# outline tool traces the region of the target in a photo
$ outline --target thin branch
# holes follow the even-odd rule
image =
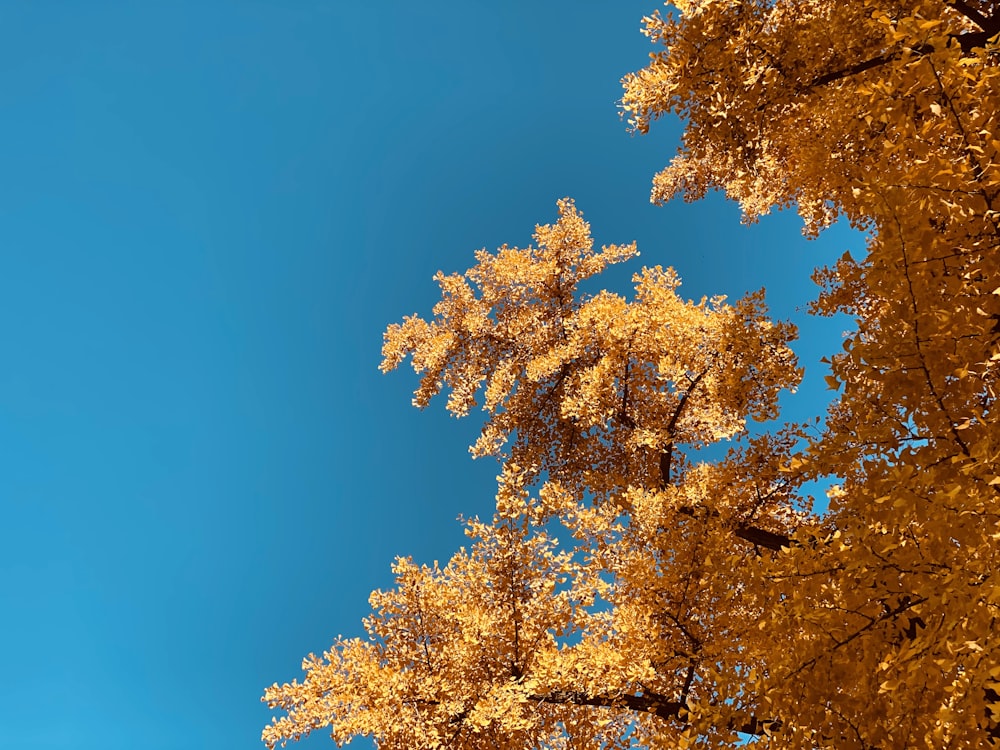
[[[899,56],[898,52],[879,55],[840,70],[830,72],[817,77],[810,83],[809,88],[818,87],[843,79],[897,60]],[[924,45],[914,50],[921,54],[926,54],[934,50],[928,45]]]
[[[897,607],[876,618],[871,618],[869,623],[863,626],[842,640],[834,639],[834,645],[829,654],[850,643],[874,627],[896,617],[926,601],[925,596],[912,600],[906,599],[904,603]],[[812,666],[826,653],[814,657],[805,662],[784,677],[786,681]]]
[[[690,397],[700,382],[708,372],[710,368],[706,368],[690,381],[690,385],[681,397],[677,406],[666,428],[666,432],[670,436],[670,440],[665,451],[660,455],[661,488],[665,488],[670,485],[671,477],[671,467],[673,451],[673,434],[679,419]]]
[[[844,79],[898,60],[903,50],[888,53],[884,53],[839,70],[829,72],[814,78],[808,88],[818,87]],[[949,35],[949,39],[957,42],[964,53],[969,54],[976,48],[985,47],[988,41],[1000,31],[1000,17],[987,17],[979,16],[983,23],[975,22],[984,30],[976,32],[967,32]],[[934,52],[936,48],[928,43],[905,49],[920,56],[928,55]],[[962,12],[958,6],[965,6],[965,3],[953,3],[950,6]]]

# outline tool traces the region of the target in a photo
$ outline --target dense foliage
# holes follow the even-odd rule
[[[368,639],[339,641],[324,657],[307,659],[305,681],[269,688],[264,699],[288,712],[263,732],[269,746],[325,726],[339,743],[370,734],[385,748],[553,748],[729,746],[748,735],[782,748],[978,748],[1000,737],[1000,646],[995,634],[1000,597],[997,542],[1000,537],[1000,421],[995,414],[1000,356],[1000,3],[982,1],[695,0],[645,20],[647,33],[660,48],[647,67],[625,79],[624,109],[639,132],[668,112],[687,121],[681,151],[654,182],[653,200],[696,199],[716,186],[740,202],[750,219],[776,206],[796,206],[813,233],[840,216],[870,231],[868,254],[816,272],[823,288],[815,313],[848,312],[857,328],[830,360],[837,396],[817,435],[795,425],[751,437],[746,420],[776,418],[776,394],[798,382],[790,325],[769,322],[759,294],[728,305],[721,299],[684,302],[673,271],[650,267],[635,274],[635,296],[580,295],[577,283],[636,253],[631,245],[594,249],[588,227],[570,201],[561,201],[557,223],[537,228],[533,247],[479,253],[467,274],[438,277],[443,292],[432,322],[412,317],[386,331],[383,368],[392,370],[408,356],[421,377],[417,406],[447,387],[449,410],[462,416],[481,399],[489,418],[474,453],[499,456],[503,466],[494,520],[468,524],[474,544],[438,569],[397,561],[398,588],[373,595]],[[820,476],[835,479],[827,513],[812,515],[799,487]],[[727,437],[736,446],[720,461],[693,463],[690,450]],[[549,534],[560,524],[572,538],[558,546]]]

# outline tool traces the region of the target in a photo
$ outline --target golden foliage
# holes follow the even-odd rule
[[[654,181],[653,200],[694,199],[717,187],[740,202],[749,221],[776,206],[796,205],[812,234],[840,216],[869,231],[868,255],[818,271],[817,314],[850,313],[857,329],[830,360],[837,396],[818,437],[794,426],[751,438],[746,421],[776,418],[778,392],[799,382],[790,325],[767,320],[761,291],[730,305],[721,298],[684,301],[675,272],[655,266],[636,273],[634,297],[580,294],[579,283],[637,254],[634,245],[594,249],[588,226],[569,200],[560,201],[558,222],[536,228],[533,247],[480,251],[466,274],[436,277],[443,293],[430,322],[413,315],[386,331],[383,371],[409,360],[422,379],[413,401],[421,407],[446,388],[448,409],[461,416],[481,402],[487,420],[472,453],[499,457],[502,466],[495,519],[468,525],[475,544],[440,570],[397,561],[397,589],[373,594],[367,641],[341,640],[321,659],[307,659],[305,681],[269,688],[264,700],[287,712],[263,733],[269,747],[325,726],[339,744],[364,734],[391,748],[730,747],[741,734],[771,735],[781,748],[979,748],[1000,738],[1000,642],[997,638],[1000,498],[1000,426],[996,406],[1000,335],[1000,50],[1000,5],[986,0],[887,2],[879,0],[700,0],[674,3],[678,13],[646,18],[646,32],[660,48],[646,68],[626,78],[623,107],[639,132],[668,112],[687,121],[681,152]],[[800,488],[805,480],[825,477],[836,480],[826,515],[812,516]],[[734,445],[721,460],[695,463],[692,451],[726,438]],[[560,524],[571,541],[561,544],[549,535]]]
[[[831,544],[794,548],[774,562],[770,578],[798,581],[769,607],[764,625],[772,642],[760,651],[772,676],[757,688],[784,722],[783,747],[981,747],[998,732],[984,705],[997,697],[990,686],[1000,657],[995,630],[1000,431],[995,409],[1000,311],[1000,258],[998,250],[1000,155],[996,116],[1000,108],[1000,72],[996,36],[1000,29],[1000,7],[990,2],[825,3],[817,2],[707,2],[678,18],[647,18],[647,32],[669,48],[626,82],[625,108],[640,131],[669,109],[690,118],[680,155],[655,181],[654,200],[721,187],[741,202],[750,219],[773,205],[797,204],[812,232],[839,215],[871,231],[867,257],[857,262],[848,257],[816,275],[824,290],[815,312],[846,311],[855,317],[858,329],[832,359],[833,379],[842,386],[824,432],[799,460],[799,470],[840,480],[824,525],[840,535]]]
[[[656,267],[635,275],[635,301],[606,292],[582,299],[577,285],[607,266],[638,254],[634,246],[609,246],[595,252],[588,226],[569,199],[559,202],[559,222],[535,228],[536,246],[523,249],[502,246],[495,255],[480,250],[477,265],[462,275],[436,276],[443,292],[431,323],[414,316],[386,331],[382,370],[393,369],[408,355],[422,380],[413,403],[421,407],[446,386],[448,410],[460,417],[470,412],[482,387],[487,421],[472,451],[475,456],[494,455],[504,459],[500,511],[521,512],[521,492],[544,474],[581,499],[587,492],[602,500],[623,495],[630,486],[658,487],[660,456],[673,444],[703,445],[741,432],[747,415],[760,419],[776,416],[776,392],[798,381],[793,357],[785,343],[794,331],[788,324],[772,324],[764,315],[761,293],[749,295],[732,307],[721,298],[686,303],[675,293],[680,283],[673,270]]]
[[[712,704],[729,691],[748,662],[730,648],[741,632],[755,633],[758,614],[742,594],[755,548],[734,541],[734,532],[786,535],[801,519],[794,500],[795,480],[780,471],[795,442],[796,431],[748,439],[745,420],[775,418],[778,392],[796,385],[801,375],[788,344],[794,327],[767,320],[761,291],[730,305],[721,298],[691,302],[678,297],[679,280],[672,269],[648,268],[634,275],[635,298],[579,293],[579,282],[637,253],[633,245],[594,249],[589,228],[571,201],[563,200],[556,224],[536,227],[535,246],[477,253],[477,264],[463,275],[436,276],[443,293],[430,322],[413,315],[385,332],[383,370],[393,369],[407,357],[421,377],[414,403],[421,405],[447,387],[448,409],[463,416],[481,399],[488,418],[473,453],[500,457],[503,467],[493,524],[469,524],[477,543],[439,570],[397,562],[397,590],[372,595],[376,613],[366,624],[370,641],[340,641],[321,659],[307,659],[305,682],[269,688],[265,700],[288,713],[264,732],[269,745],[327,725],[338,742],[370,734],[387,747],[628,747],[627,737],[661,736],[664,718],[690,717],[699,701]],[[689,451],[733,437],[739,438],[726,460],[692,465]],[[738,702],[726,709],[733,715],[715,734],[728,737],[751,718]],[[545,530],[554,519],[565,526],[573,541],[558,548]]]

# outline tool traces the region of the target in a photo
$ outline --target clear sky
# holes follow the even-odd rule
[[[691,297],[767,287],[774,314],[802,322],[801,359],[810,376],[791,406],[796,417],[815,411],[825,398],[818,357],[838,348],[842,322],[799,320],[813,292],[810,269],[864,243],[839,227],[807,244],[792,214],[742,227],[737,209],[720,198],[660,208],[648,204],[650,179],[674,151],[680,124],[666,120],[648,137],[629,136],[616,108],[622,75],[643,65],[651,48],[639,31],[641,18],[659,6],[651,0],[360,1],[276,0],[133,2],[4,0],[0,5],[0,569],[0,745],[20,750],[255,749],[271,711],[258,702],[264,686],[296,677],[302,655],[326,648],[337,634],[360,634],[370,589],[391,584],[389,566],[395,554],[444,560],[465,540],[455,516],[490,513],[496,466],[467,457],[477,423],[449,419],[440,404],[421,414],[410,406],[413,375],[377,373],[382,329],[408,313],[428,314],[437,294],[432,273],[466,269],[476,248],[528,243],[534,223],[554,221],[558,197],[573,196],[602,243],[638,241],[642,258],[607,281],[619,289],[641,262],[676,266]],[[333,746],[322,734],[302,747]]]

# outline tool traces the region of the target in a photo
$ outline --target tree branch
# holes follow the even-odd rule
[[[986,17],[960,0],[948,3],[950,6],[977,24],[983,30],[976,32],[967,32],[949,35],[949,39],[956,41],[964,53],[969,54],[974,48],[985,47],[988,40],[1000,32],[1000,15]],[[809,88],[822,86],[892,62],[899,58],[901,50],[891,53],[885,53],[845,68],[818,76],[810,83]],[[935,46],[927,44],[907,48],[918,55],[927,55],[935,52]]]
[[[665,719],[674,719],[686,723],[687,706],[683,702],[669,700],[660,694],[649,692],[638,695],[605,696],[601,695],[593,696],[580,691],[563,690],[544,694],[528,696],[530,700],[549,704],[590,706],[612,708],[627,708],[634,711],[652,714]],[[780,728],[781,722],[774,720],[763,720],[751,717],[740,724],[732,723],[729,728],[745,734],[760,735]]]
[[[780,551],[785,548],[790,548],[795,542],[788,536],[758,528],[750,525],[741,524],[736,527],[733,532],[736,536],[757,546],[766,548],[775,551]],[[678,512],[691,516],[696,516],[694,508],[688,507],[680,507]],[[706,509],[708,517],[719,517],[719,511]]]
[[[985,31],[989,30],[990,25],[998,23],[996,17],[989,17],[985,16],[978,10],[962,0],[950,0],[947,5],[961,14]]]
[[[733,531],[736,536],[757,546],[766,548],[775,551],[779,551],[792,546],[793,542],[790,537],[750,526],[746,526],[740,525]]]
[[[817,77],[809,84],[809,88],[822,86],[860,73],[899,59],[899,51],[880,55],[839,70],[830,72]],[[922,45],[910,49],[918,54],[924,55],[933,52],[934,48],[929,45]]]
[[[678,405],[667,426],[666,430],[671,439],[665,451],[660,455],[661,488],[666,488],[670,483],[671,468],[673,448],[673,434],[680,416],[688,402],[689,398],[710,368],[706,368],[694,378],[680,399]]]
[[[955,35],[952,38],[956,40],[964,53],[971,53],[972,50],[978,47],[985,47],[987,42],[1000,31],[1000,18],[989,24],[990,28],[979,32],[974,32]]]
[[[654,693],[635,695],[626,694],[619,696],[591,695],[581,691],[561,690],[548,693],[527,696],[530,700],[548,704],[588,706],[612,708],[627,708],[634,711],[649,713],[667,719],[681,719],[687,707],[678,701],[672,701],[661,695]]]

